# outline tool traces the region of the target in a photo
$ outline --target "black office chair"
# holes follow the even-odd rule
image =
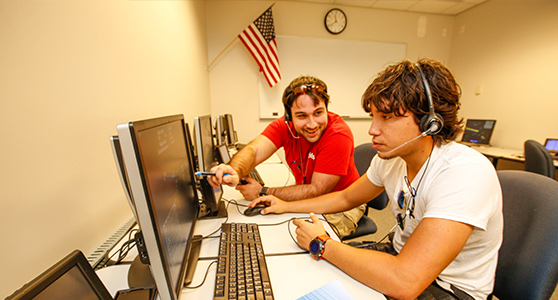
[[[528,172],[513,170],[497,171],[503,194],[503,210],[504,222],[503,243],[499,251],[499,255],[493,295],[502,300],[549,300],[558,282],[558,217],[558,182],[545,176]]]
[[[375,233],[377,230],[377,226],[373,220],[367,216],[369,207],[379,210],[383,209],[388,205],[389,200],[385,191],[367,203],[365,213],[358,222],[356,230],[351,234],[342,238],[343,241],[353,239],[361,236]],[[365,174],[369,167],[372,159],[377,152],[372,146],[372,143],[366,143],[355,147],[354,156],[355,165],[360,176]]]
[[[536,141],[532,140],[527,140],[524,144],[525,166],[525,171],[537,173],[551,178],[555,178],[555,168],[553,163],[553,159],[549,152],[543,145]]]

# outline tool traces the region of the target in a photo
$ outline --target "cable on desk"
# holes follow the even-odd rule
[[[223,198],[221,199],[226,202],[226,204],[225,209],[228,210],[229,205],[232,203],[236,205],[237,205],[237,210],[239,205],[246,206],[246,205],[239,204],[236,200],[230,200]],[[216,230],[207,235],[203,237],[202,238],[202,239],[211,238],[218,238],[219,236],[220,235],[215,236],[211,236],[221,230],[221,226],[219,226]],[[227,216],[223,222],[221,223],[226,223],[228,220],[228,213]]]
[[[209,272],[209,270],[213,264],[217,263],[217,260],[215,260],[211,262],[207,268],[207,269],[205,273],[204,277],[202,281],[199,285],[190,287],[191,286],[186,286],[183,288],[190,289],[196,289],[202,286],[205,282],[207,278],[207,276]]]

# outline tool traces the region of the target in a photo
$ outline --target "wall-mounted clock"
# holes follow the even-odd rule
[[[329,33],[335,34],[339,34],[340,33],[346,28],[347,24],[347,18],[345,14],[341,9],[337,8],[333,8],[326,13],[324,20],[324,24]]]

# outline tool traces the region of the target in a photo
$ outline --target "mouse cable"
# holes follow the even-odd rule
[[[204,285],[205,282],[207,278],[207,276],[211,267],[216,263],[217,263],[217,260],[215,260],[211,262],[207,268],[203,279],[201,283],[199,285],[195,286],[186,286],[183,288],[190,289],[196,289]]]

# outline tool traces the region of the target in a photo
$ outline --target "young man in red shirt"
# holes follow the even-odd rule
[[[349,127],[339,115],[328,111],[329,97],[326,84],[320,79],[309,76],[302,76],[293,80],[285,90],[282,98],[285,109],[285,115],[269,124],[263,132],[234,156],[229,165],[221,165],[212,169],[216,176],[209,177],[212,185],[225,184],[233,186],[242,193],[246,200],[252,200],[261,195],[273,195],[288,201],[303,199],[345,189],[360,177],[353,160],[354,146],[353,136]],[[249,172],[272,155],[282,146],[285,151],[285,158],[296,180],[296,185],[283,187],[263,187],[253,179],[247,176]],[[363,214],[365,206],[363,205],[348,211],[324,216],[337,228],[341,237],[354,232],[356,224]],[[238,185],[241,179],[246,180],[246,184]],[[227,173],[232,176],[221,176]]]

